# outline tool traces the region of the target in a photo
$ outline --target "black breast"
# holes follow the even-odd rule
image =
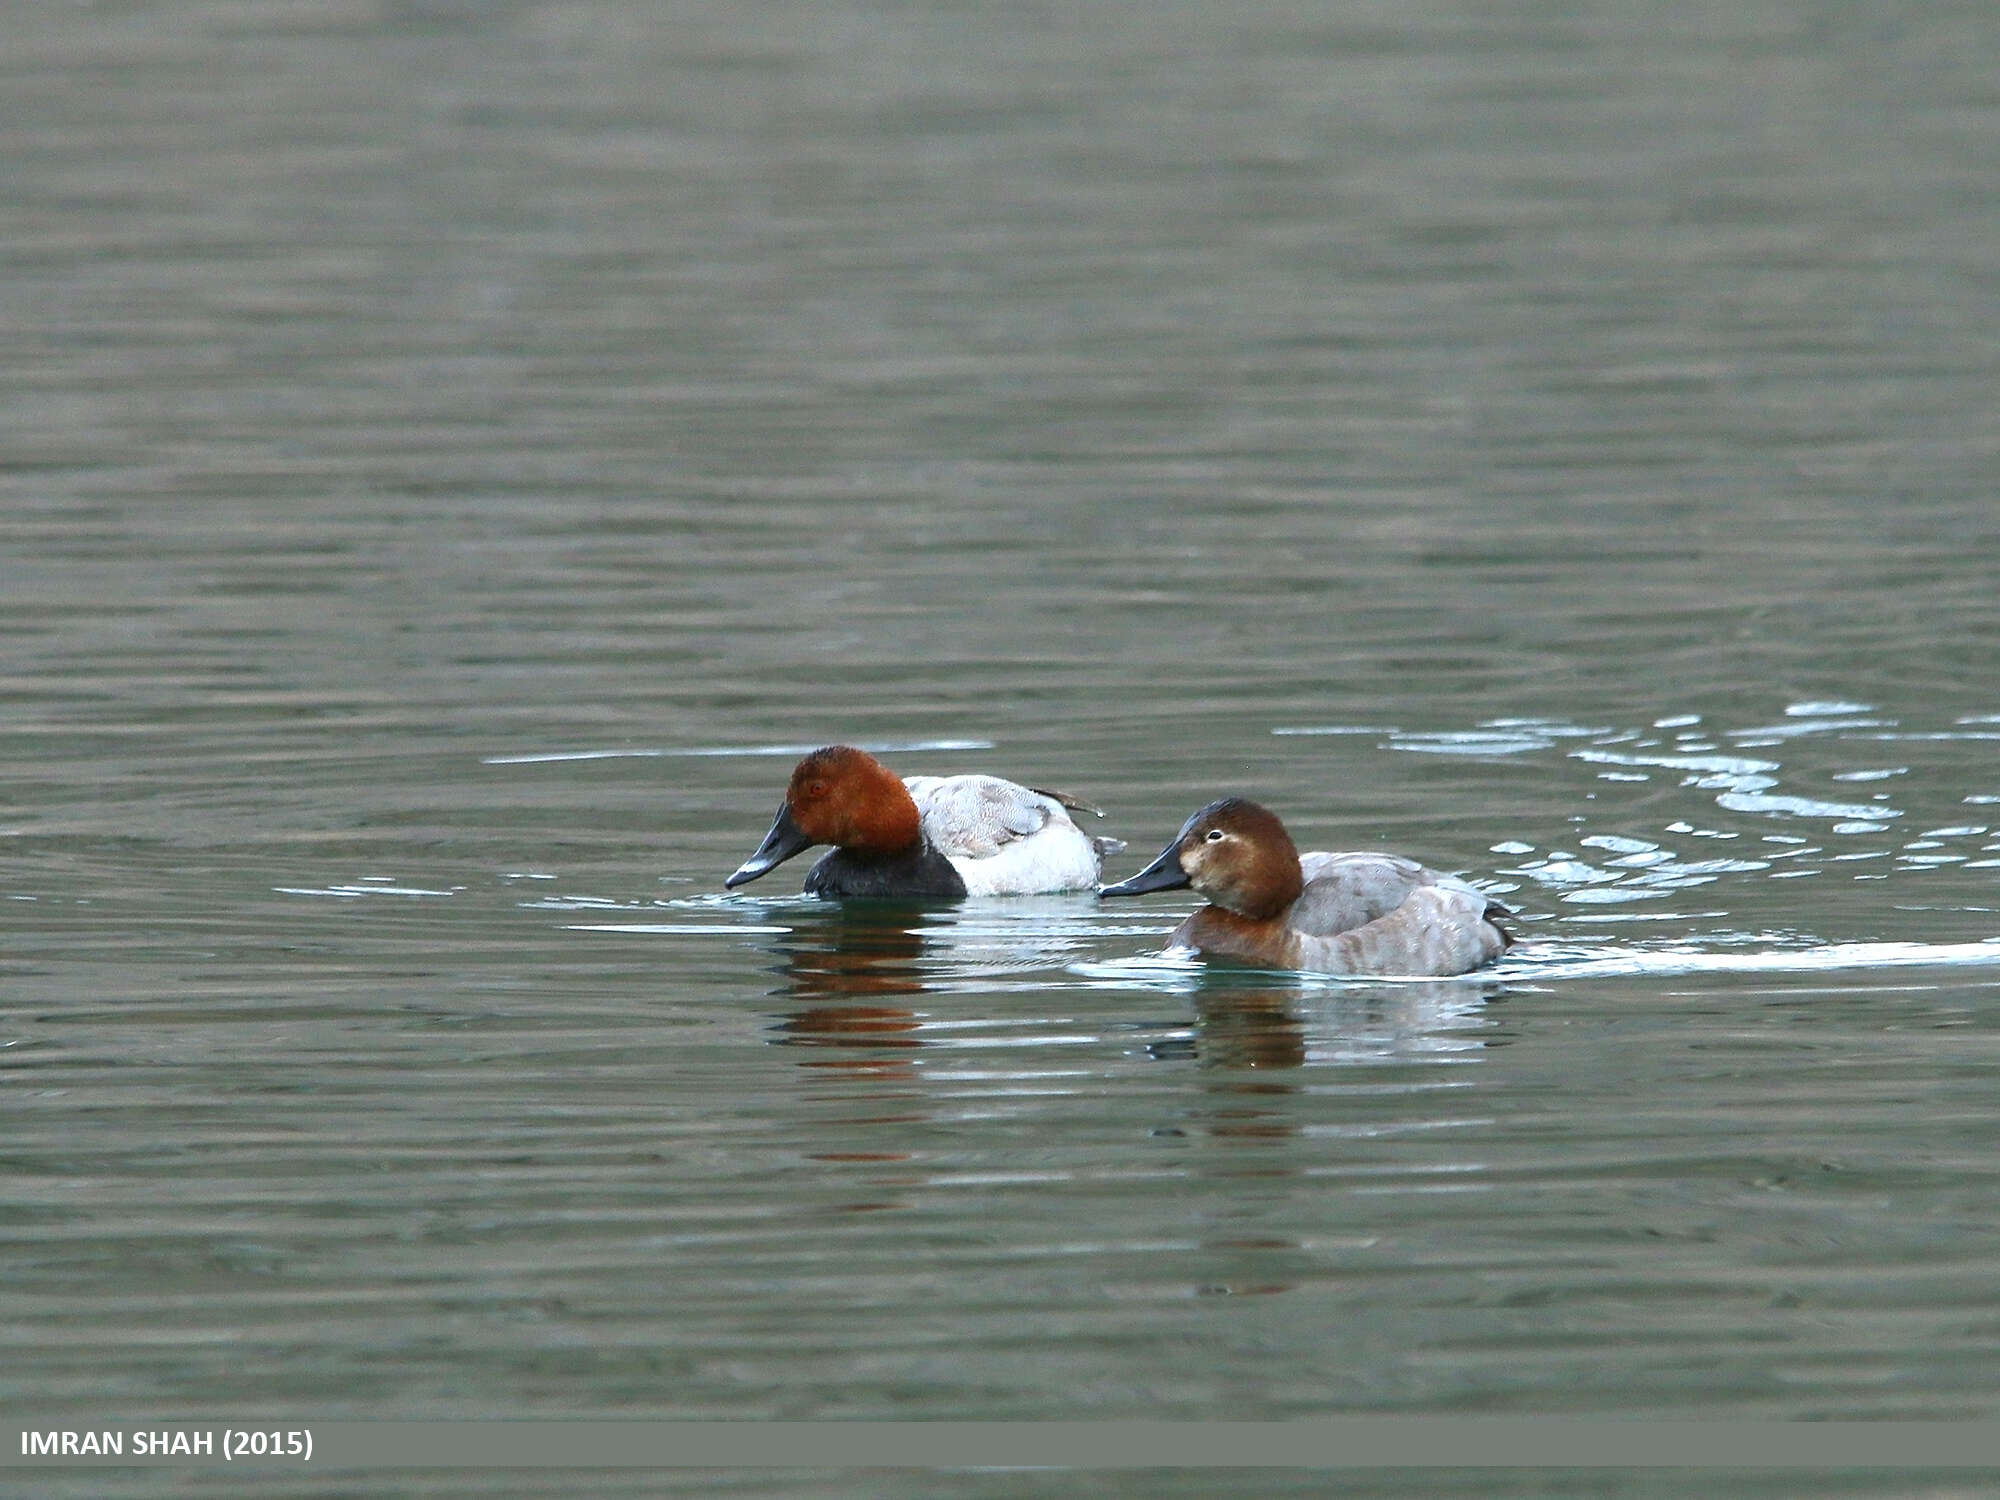
[[[817,861],[808,873],[803,886],[805,893],[834,899],[877,898],[963,899],[967,894],[964,882],[949,861],[925,840],[914,849],[889,856],[867,856],[836,848]]]

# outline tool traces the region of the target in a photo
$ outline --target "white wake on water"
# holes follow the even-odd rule
[[[1742,974],[1873,970],[1878,968],[2000,966],[2000,937],[1973,942],[1946,943],[1896,942],[1829,943],[1800,948],[1757,951],[1704,949],[1692,946],[1634,949],[1610,947],[1539,946],[1529,939],[1510,951],[1500,963],[1473,976],[1497,981],[1676,975],[1699,973]]]

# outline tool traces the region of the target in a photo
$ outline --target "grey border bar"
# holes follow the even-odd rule
[[[389,1468],[1112,1468],[1305,1467],[1309,1468],[1506,1467],[1913,1469],[2000,1469],[2000,1422],[1762,1422],[1559,1417],[1387,1417],[1279,1422],[854,1422],[456,1421],[424,1422],[310,1421],[10,1422],[0,1427],[0,1467],[243,1467],[317,1470]],[[26,1433],[124,1433],[124,1457],[28,1457]],[[221,1457],[229,1433],[309,1433],[311,1457]],[[134,1433],[211,1434],[206,1453],[134,1459]]]

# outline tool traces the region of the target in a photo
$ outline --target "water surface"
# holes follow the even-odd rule
[[[10,1402],[69,1423],[168,1415],[1101,1418],[1549,1412],[1804,1418],[1998,1415],[1999,622],[1996,23],[1983,6],[1397,9],[603,4],[29,7],[9,20],[0,194],[0,679],[10,751],[1,832]],[[800,747],[870,743],[902,771],[987,770],[1088,795],[1138,868],[1197,804],[1230,790],[1269,800],[1308,847],[1388,846],[1491,884],[1521,909],[1521,945],[1479,981],[1375,987],[1196,969],[1158,956],[1186,901],[1066,898],[842,911],[797,897],[798,866],[725,896],[719,882],[757,843]]]

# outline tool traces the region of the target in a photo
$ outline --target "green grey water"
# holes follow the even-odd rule
[[[2000,765],[2000,426],[2000,24],[1987,6],[1147,6],[436,4],[10,7],[0,68],[0,675],[7,753],[0,836],[6,1402],[54,1421],[161,1416],[1177,1419],[1495,1413],[1832,1418],[2000,1416]],[[1194,970],[1156,956],[1186,900],[1071,897],[842,911],[796,897],[803,861],[728,896],[719,883],[759,840],[799,747],[874,744],[899,771],[985,770],[1088,796],[1136,870],[1196,805],[1229,790],[1268,800],[1309,847],[1392,847],[1507,890],[1524,942],[1487,982],[1373,988]]]

